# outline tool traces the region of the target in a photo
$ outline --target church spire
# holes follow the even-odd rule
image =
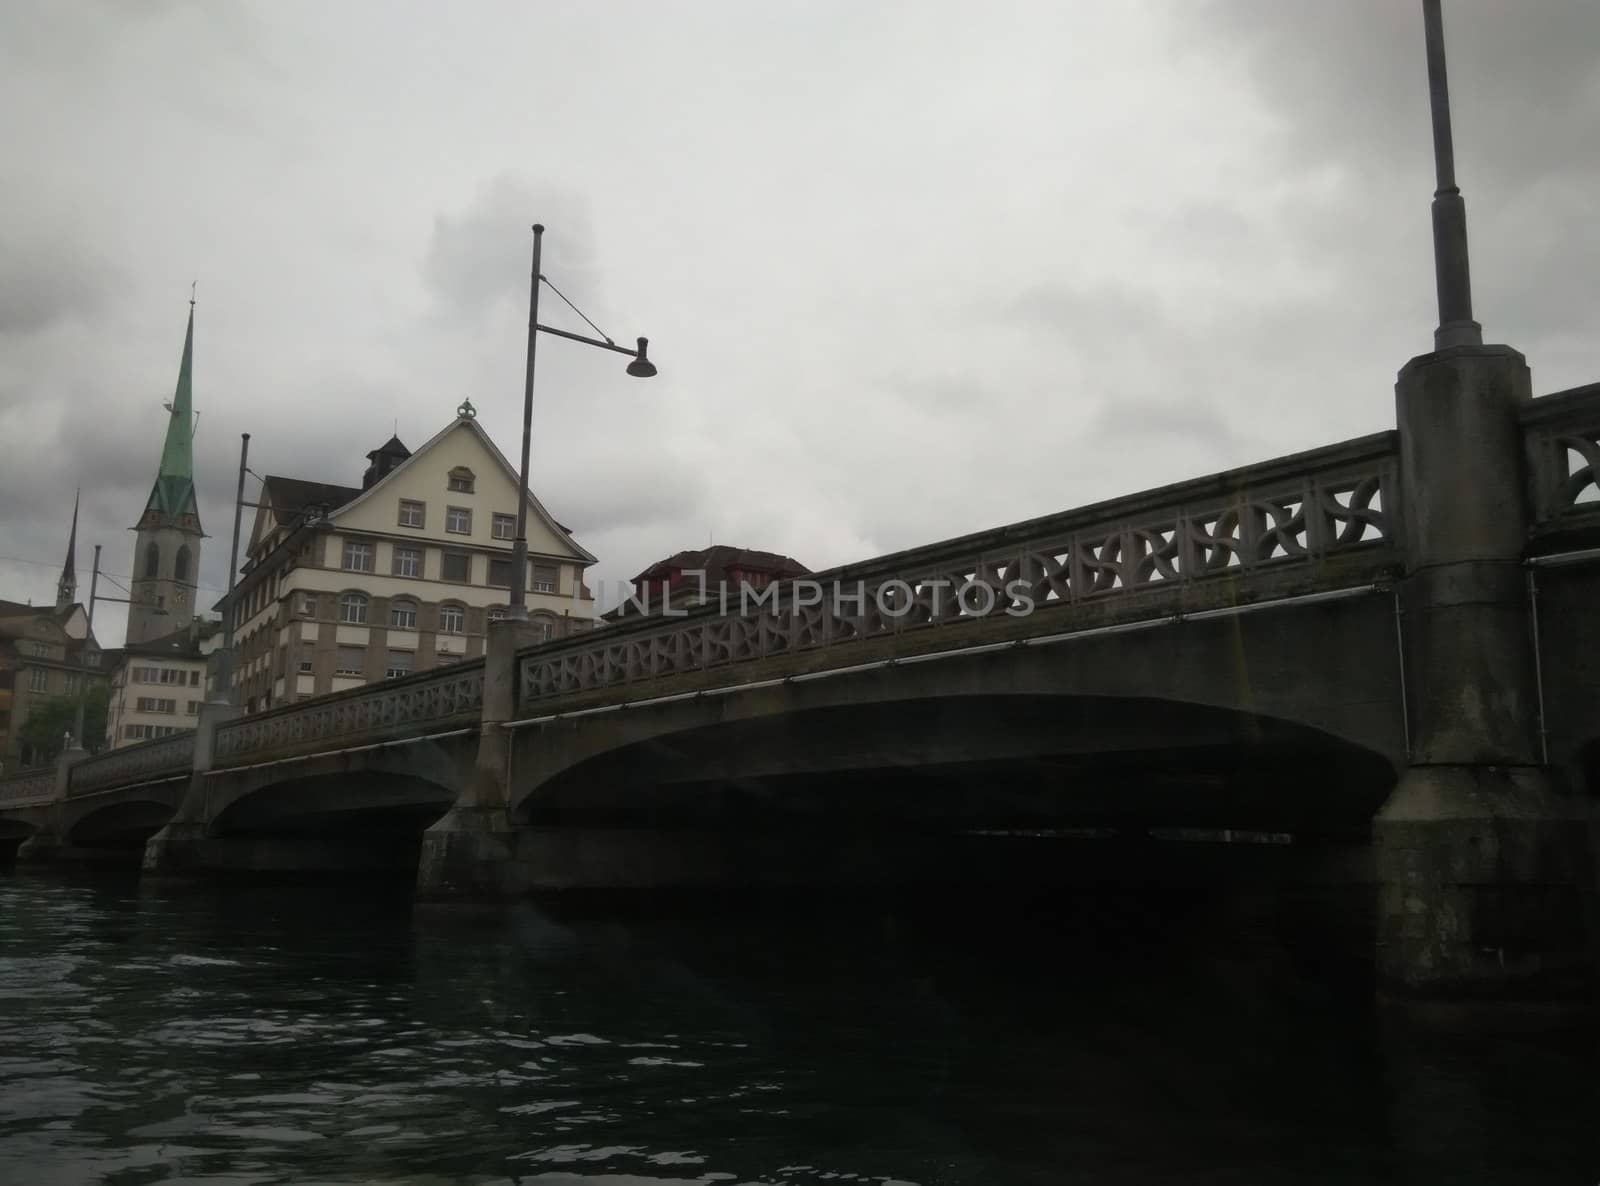
[[[193,413],[192,380],[194,322],[194,300],[191,298],[189,315],[179,373],[173,401],[166,405],[169,417],[157,478],[146,508],[146,518],[153,512],[160,521],[171,524],[185,516],[194,517],[194,526],[198,531],[198,512],[193,481]]]
[[[81,489],[75,495],[74,507],[65,560],[57,588],[56,605],[57,611],[66,609],[76,602],[76,584],[75,565],[76,535]]]

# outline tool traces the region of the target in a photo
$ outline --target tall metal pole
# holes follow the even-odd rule
[[[93,565],[88,613],[88,625],[91,635],[93,625],[97,592],[98,573],[100,565],[101,545],[96,544],[93,550]]]
[[[508,620],[527,621],[526,592],[528,553],[526,531],[526,514],[529,495],[529,473],[533,387],[534,383],[542,237],[544,230],[543,224],[534,224],[530,292],[530,299],[520,462],[520,489],[513,549]]]
[[[1455,179],[1452,135],[1440,0],[1423,0],[1423,8],[1436,174],[1436,186],[1432,210],[1439,325],[1435,332],[1435,349],[1482,344],[1481,326],[1473,319],[1471,298],[1465,205]]]
[[[90,593],[87,615],[87,636],[92,637],[101,545],[95,545],[94,551]],[[79,747],[84,749],[85,707],[85,700],[88,688],[86,679],[80,689],[75,715],[74,736]]]
[[[235,509],[223,624],[222,658],[218,665],[218,677],[222,682],[227,704],[238,704],[239,691],[233,680],[235,658],[233,653],[235,610],[233,595],[236,584],[238,568],[238,552],[250,433],[241,433],[241,450],[236,492]]]

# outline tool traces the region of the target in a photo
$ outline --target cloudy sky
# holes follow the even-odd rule
[[[1420,7],[1414,0],[801,1],[476,2],[10,0],[0,14],[0,463],[0,598],[50,599],[76,484],[84,488],[79,571],[103,543],[105,571],[125,580],[176,374],[190,282],[198,279],[196,389],[205,586],[223,588],[239,432],[257,471],[356,484],[367,453],[395,430],[414,447],[445,424],[464,395],[509,455],[519,432],[530,222],[547,223],[545,272],[616,339],[649,335],[660,378],[630,380],[617,357],[544,338],[536,397],[533,487],[617,580],[664,553],[713,540],[786,552],[818,568],[1392,426],[1395,370],[1431,345],[1430,154]],[[1445,0],[1459,168],[1472,230],[1476,309],[1487,336],[1525,351],[1540,394],[1599,379],[1600,6],[1589,0]],[[121,641],[122,606],[100,609],[101,641]],[[552,303],[544,320],[583,328]]]

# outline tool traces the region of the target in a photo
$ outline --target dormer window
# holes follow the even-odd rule
[[[475,474],[468,467],[458,466],[449,471],[447,485],[448,490],[452,492],[473,493],[475,488]]]

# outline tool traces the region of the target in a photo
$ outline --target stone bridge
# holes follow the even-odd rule
[[[1388,970],[1406,985],[1562,978],[1592,961],[1600,665],[1590,632],[1600,581],[1600,384],[1534,400],[1520,355],[1503,347],[1459,347],[1413,360],[1397,385],[1398,429],[821,573],[760,601],[643,618],[534,646],[518,622],[496,623],[486,658],[250,716],[209,704],[196,731],[0,782],[0,834],[34,853],[137,853],[149,872],[404,869],[429,896],[593,887],[855,882],[971,869],[979,836],[1149,837],[1178,829],[1371,843]]]

